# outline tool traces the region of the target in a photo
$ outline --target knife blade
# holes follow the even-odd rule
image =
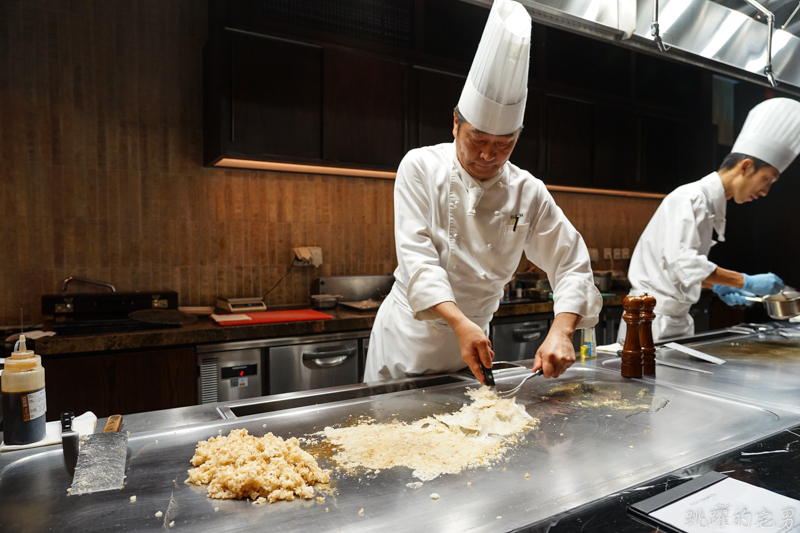
[[[664,347],[676,350],[696,358],[716,364],[725,364],[725,360],[685,346],[672,342],[670,342],[663,345]]]
[[[656,364],[681,369],[702,373],[709,374],[713,374],[713,372],[675,363],[669,362],[656,358],[655,360]]]

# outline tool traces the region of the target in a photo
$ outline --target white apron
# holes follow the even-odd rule
[[[640,295],[646,292],[656,298],[655,317],[653,324],[653,334],[655,343],[670,338],[694,334],[694,323],[689,313],[690,307],[700,299],[702,281],[714,272],[718,266],[707,258],[710,250],[716,241],[712,237],[716,230],[718,241],[724,241],[726,206],[725,191],[719,174],[714,172],[700,180],[679,187],[665,197],[640,237],[632,255],[628,275],[632,288],[629,295]],[[622,320],[618,334],[618,340],[623,343],[627,325]]]
[[[456,371],[466,366],[462,360],[457,337],[448,324],[429,308],[444,301],[454,301],[464,314],[486,332],[503,293],[503,288],[514,273],[523,253],[546,272],[554,288],[555,312],[571,312],[583,316],[581,328],[596,324],[602,300],[592,281],[588,252],[580,236],[556,205],[542,183],[508,162],[495,177],[482,183],[473,180],[458,164],[454,143],[412,150],[401,163],[395,185],[395,234],[398,262],[393,289],[380,308],[373,326],[365,371],[365,382],[420,374]],[[510,221],[522,212],[515,232]]]

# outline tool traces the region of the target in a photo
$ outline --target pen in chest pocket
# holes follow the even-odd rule
[[[522,213],[518,214],[516,214],[511,216],[511,220],[509,224],[514,226],[513,227],[512,231],[514,232],[516,231],[519,220],[519,218],[523,217]]]

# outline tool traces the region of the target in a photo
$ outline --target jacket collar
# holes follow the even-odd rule
[[[725,241],[726,217],[726,210],[727,202],[724,188],[721,178],[717,172],[713,172],[699,181],[699,185],[706,194],[710,200],[712,214],[714,219],[713,226],[717,234],[717,239],[720,243]]]
[[[451,144],[450,155],[452,162],[452,167],[467,190],[469,197],[469,204],[467,208],[467,215],[475,215],[475,211],[485,191],[491,188],[501,180],[504,174],[505,165],[491,178],[487,180],[481,181],[474,179],[463,167],[458,159],[456,151],[456,146],[455,141]]]

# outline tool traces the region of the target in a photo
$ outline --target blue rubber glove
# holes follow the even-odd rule
[[[767,273],[763,274],[751,275],[744,274],[744,284],[743,289],[760,296],[766,296],[776,294],[783,290],[785,284],[779,277],[772,273]]]
[[[754,296],[753,294],[738,288],[715,284],[713,287],[713,291],[718,294],[721,300],[729,306],[748,306],[754,303],[745,299],[745,296]]]

